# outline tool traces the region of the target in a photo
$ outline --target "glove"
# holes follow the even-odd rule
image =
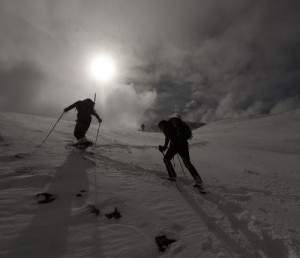
[[[159,147],[158,147],[160,152],[164,152],[167,148],[165,146],[159,145]]]
[[[68,112],[67,108],[64,108],[64,112]]]
[[[101,118],[97,120],[99,121],[97,122],[102,123],[102,119]]]

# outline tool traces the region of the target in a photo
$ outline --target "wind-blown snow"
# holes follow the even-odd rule
[[[0,113],[0,208],[0,257],[100,257],[115,258],[190,257],[298,257],[300,250],[300,223],[299,218],[300,204],[300,109],[277,115],[261,117],[219,121],[195,130],[190,145],[191,159],[204,181],[209,194],[201,196],[192,186],[192,179],[185,168],[184,175],[176,156],[175,168],[180,178],[178,190],[173,183],[161,178],[166,175],[161,153],[156,148],[164,139],[162,134],[125,130],[101,126],[96,149],[91,148],[85,153],[70,147],[74,123],[62,120],[43,146],[37,148],[56,121],[48,118],[10,113]],[[155,236],[164,235],[178,240],[168,247],[165,253],[159,252],[155,242]],[[43,191],[57,195],[57,199],[51,203],[39,204],[35,196]],[[104,215],[113,211],[116,206],[123,218],[111,221]],[[97,126],[93,124],[88,133],[88,138],[95,139]],[[99,209],[100,216],[90,213],[89,203]]]

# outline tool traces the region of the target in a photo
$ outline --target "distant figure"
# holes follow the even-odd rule
[[[98,120],[100,124],[103,121],[94,109],[94,102],[90,99],[89,98],[82,101],[78,101],[68,107],[64,108],[64,112],[67,112],[72,109],[75,108],[77,109],[77,118],[76,122],[77,122],[74,129],[74,134],[75,138],[79,141],[87,141],[85,135],[90,126],[92,118],[91,115],[94,115]]]
[[[163,152],[168,149],[164,157],[164,162],[166,166],[169,176],[169,180],[175,181],[177,176],[173,166],[170,160],[177,154],[179,154],[184,164],[189,171],[191,175],[194,179],[195,183],[194,187],[202,188],[202,180],[200,176],[195,168],[190,161],[188,139],[192,138],[192,134],[191,130],[186,123],[185,123],[178,117],[174,117],[168,120],[163,120],[158,123],[158,126],[165,136],[165,141],[164,146],[160,145],[159,148],[160,151]]]
[[[143,123],[141,126],[141,130],[144,131],[145,131],[145,125]]]

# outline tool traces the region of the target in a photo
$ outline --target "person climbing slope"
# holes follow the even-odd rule
[[[190,160],[189,150],[188,139],[192,138],[192,134],[191,130],[186,123],[183,122],[180,117],[174,117],[168,120],[161,120],[158,124],[158,126],[165,136],[165,142],[163,146],[159,144],[159,149],[163,154],[166,149],[168,151],[164,155],[164,162],[166,166],[169,176],[169,180],[175,181],[177,176],[173,166],[170,160],[177,154],[179,154],[184,164],[189,171],[191,175],[194,179],[195,183],[194,187],[202,188],[202,179],[193,165]]]
[[[67,112],[74,108],[76,108],[77,112],[77,117],[76,124],[74,130],[74,135],[78,142],[83,142],[87,141],[86,137],[85,136],[90,126],[92,119],[91,115],[95,116],[98,120],[99,124],[100,122],[101,124],[102,120],[95,110],[94,107],[95,103],[90,99],[88,98],[81,101],[78,101],[69,106],[65,108],[64,107],[64,112]]]

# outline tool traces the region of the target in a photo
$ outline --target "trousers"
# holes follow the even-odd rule
[[[176,173],[173,166],[171,162],[171,159],[177,154],[179,154],[185,166],[188,170],[192,177],[196,180],[202,181],[202,179],[193,165],[190,160],[189,149],[188,142],[185,140],[174,140],[170,142],[170,145],[164,157],[164,162],[166,166],[169,176],[170,177],[176,177]]]
[[[80,122],[77,122],[74,129],[74,135],[77,140],[82,139],[80,138],[85,137],[85,135],[87,131],[89,128],[90,124],[84,124]]]

